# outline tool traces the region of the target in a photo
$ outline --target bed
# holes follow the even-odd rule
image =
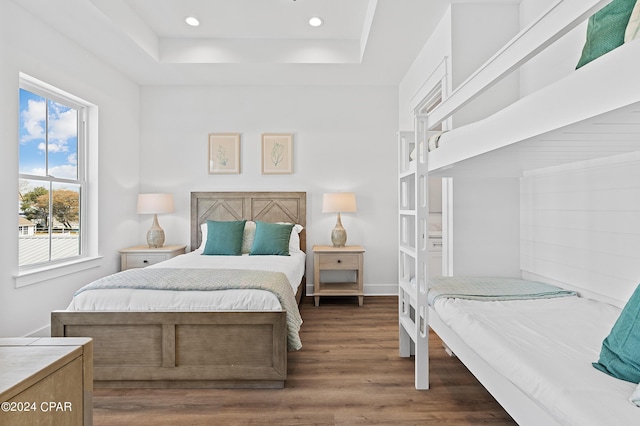
[[[97,282],[99,288],[78,291],[66,311],[52,311],[52,336],[61,337],[85,336],[94,338],[94,386],[99,387],[162,387],[283,388],[287,374],[287,352],[300,347],[300,343],[292,345],[290,320],[304,292],[306,281],[304,274],[306,241],[306,192],[192,192],[191,197],[191,252],[143,269],[124,271]],[[204,231],[209,221],[224,222],[246,220],[254,222],[273,223],[283,222],[299,225],[299,252],[286,256],[202,256]],[[238,276],[248,280],[268,269],[278,270],[271,275],[290,285],[289,313],[274,295],[259,289],[211,291],[182,291],[174,289],[170,283],[164,290],[124,289],[125,293],[109,298],[113,284],[108,282],[113,277],[118,287],[123,278],[144,284],[164,280],[164,276],[192,276],[198,279],[215,271],[216,281]],[[250,296],[235,293],[250,291]],[[203,303],[204,298],[214,298]]]
[[[431,327],[445,340],[446,344],[478,377],[499,401],[506,401],[506,408],[519,424],[528,424],[597,426],[602,424],[633,425],[640,424],[640,408],[628,401],[638,384],[610,376],[593,367],[592,363],[598,361],[603,341],[609,334],[621,313],[621,309],[612,305],[581,297],[574,292],[541,283],[518,279],[498,277],[448,277],[433,279],[429,297]],[[498,283],[485,292],[473,291],[486,285]],[[525,289],[531,284],[538,290],[533,293]],[[505,297],[504,288],[523,291],[514,291]]]

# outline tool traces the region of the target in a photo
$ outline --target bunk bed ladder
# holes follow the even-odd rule
[[[429,389],[428,341],[429,329],[427,314],[428,257],[428,184],[426,116],[416,116],[414,132],[402,132],[398,133],[399,145],[399,294],[399,342],[400,356],[405,357],[415,356],[415,389]]]

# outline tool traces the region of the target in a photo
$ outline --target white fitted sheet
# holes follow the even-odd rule
[[[201,311],[234,310],[280,311],[281,305],[274,293],[263,290],[249,290],[189,291],[167,291],[132,289],[102,289],[82,292],[74,297],[67,309],[75,311]],[[197,250],[150,266],[146,268],[163,268],[238,269],[277,271],[285,273],[295,294],[304,274],[306,256],[304,252],[293,253],[289,256],[214,256],[202,255],[202,250]]]
[[[466,344],[497,371],[535,400],[562,424],[586,426],[619,425],[640,425],[640,409],[630,402],[629,398],[637,385],[611,377],[595,369],[590,363],[598,360],[603,339],[608,335],[620,312],[620,308],[580,297],[563,297],[558,299],[510,301],[478,301],[458,299],[441,299],[436,301],[434,308],[445,324],[463,339]]]

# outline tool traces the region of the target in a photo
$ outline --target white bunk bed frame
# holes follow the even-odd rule
[[[428,130],[446,121],[462,107],[583,22],[611,0],[557,0],[542,16],[523,30],[425,116],[417,116],[415,133],[400,132],[400,273],[399,282],[400,355],[404,357],[415,355],[415,385],[417,389],[429,389],[428,326],[435,332],[520,425],[559,424],[549,413],[494,369],[465,344],[438,316],[427,304],[428,269],[422,247],[426,246],[422,222],[428,214],[428,206],[419,200],[428,197],[423,187],[429,176],[488,176],[521,177],[525,171],[631,152],[640,151],[640,139],[636,135],[605,144],[573,138],[568,130],[591,131],[605,123],[610,130],[614,126],[624,129],[640,125],[640,91],[629,89],[638,86],[640,71],[640,39],[627,43],[566,76],[561,80],[523,98],[485,119],[450,131],[442,135],[438,148],[427,154],[427,148],[410,166],[406,160],[406,151],[425,141]],[[413,247],[403,246],[403,214],[414,217]],[[409,175],[414,179],[413,205],[409,211],[403,196],[403,178]],[[560,142],[565,148],[560,156],[554,146]],[[608,81],[607,85],[592,85],[592,81]],[[554,105],[554,111],[562,110],[563,114],[553,114],[549,105]],[[409,252],[412,262],[407,263],[405,253]],[[411,136],[416,137],[410,144],[405,141]]]

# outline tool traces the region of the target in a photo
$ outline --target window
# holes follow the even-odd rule
[[[83,207],[86,190],[85,166],[84,161],[86,107],[71,96],[44,85],[40,85],[30,80],[21,79],[20,89],[19,134],[19,197],[18,204],[19,226],[18,230],[19,248],[19,269],[40,267],[74,259],[85,255],[83,240],[85,214]]]

